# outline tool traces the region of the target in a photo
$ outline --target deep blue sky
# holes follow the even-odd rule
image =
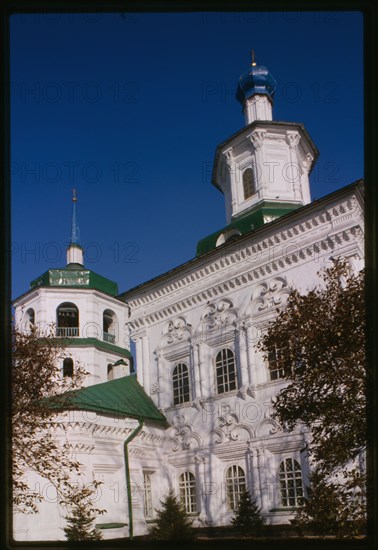
[[[11,109],[13,298],[28,290],[30,281],[51,267],[65,266],[65,248],[70,236],[72,187],[78,188],[78,213],[81,241],[87,251],[86,267],[117,281],[122,292],[194,257],[197,240],[225,225],[224,197],[209,181],[216,146],[245,125],[240,105],[234,97],[238,77],[250,66],[250,50],[254,47],[257,62],[268,67],[278,82],[273,113],[275,120],[303,123],[321,153],[311,178],[312,198],[318,198],[363,177],[363,17],[359,12],[275,13],[149,14],[59,14],[13,15],[11,22]]]

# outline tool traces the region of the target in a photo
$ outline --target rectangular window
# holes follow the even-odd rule
[[[270,375],[270,379],[273,380],[284,378],[284,369],[281,367],[279,367],[278,361],[280,357],[280,349],[275,348],[277,349],[271,350],[269,351],[268,358]]]
[[[185,472],[180,476],[179,481],[180,503],[184,508],[187,513],[196,513],[197,511],[196,483],[194,475],[190,472]]]
[[[246,490],[245,472],[240,466],[234,465],[229,467],[226,473],[226,487],[228,508],[234,511],[238,509],[241,494]]]
[[[300,464],[295,460],[291,458],[288,458],[281,462],[279,472],[279,476],[281,496],[281,504],[285,507],[296,507],[302,504],[304,494],[303,491],[302,474]]]
[[[146,518],[152,518],[153,516],[152,494],[151,481],[150,475],[148,473],[144,473],[143,477],[144,485],[144,514]]]
[[[173,404],[175,405],[187,402],[190,400],[189,379],[189,374],[188,367],[184,363],[180,363],[174,368],[173,373],[172,379],[173,385]]]
[[[231,391],[237,388],[237,378],[235,360],[234,355],[232,350],[227,348],[220,350],[216,357],[215,363],[216,365],[216,377],[217,393],[219,394]]]

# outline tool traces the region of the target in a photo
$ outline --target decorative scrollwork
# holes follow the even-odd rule
[[[186,319],[183,317],[177,317],[176,319],[170,320],[164,328],[163,333],[162,344],[165,345],[175,343],[180,341],[184,341],[190,338],[191,334],[191,325],[187,323]]]
[[[195,449],[201,447],[201,439],[199,435],[192,430],[192,426],[188,423],[185,422],[185,415],[175,415],[173,418],[173,425],[171,429],[172,430],[171,443],[173,444],[172,451],[176,452],[182,450]]]
[[[238,415],[227,408],[223,415],[217,417],[218,426],[209,433],[211,443],[219,444],[238,441],[247,441],[254,437],[253,431],[248,425],[240,423]]]
[[[284,304],[289,293],[289,288],[286,279],[282,277],[278,277],[272,279],[257,286],[253,294],[251,302],[247,309],[247,314],[251,315],[254,314],[259,313]]]
[[[234,326],[238,315],[236,310],[234,309],[232,301],[228,299],[223,299],[216,303],[212,302],[208,303],[201,317],[202,323],[202,327],[204,331],[209,331],[230,326]]]

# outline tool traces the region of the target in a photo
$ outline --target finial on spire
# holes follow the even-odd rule
[[[72,220],[71,240],[71,244],[79,244],[79,231],[76,220],[76,203],[77,201],[76,188],[72,189],[73,194],[72,201],[73,203]]]
[[[77,225],[76,216],[76,206],[77,200],[76,188],[72,188],[72,216],[71,235],[71,239],[67,251],[67,265],[74,264],[84,265],[83,250],[80,244],[79,229]]]
[[[257,64],[255,60],[255,53],[253,49],[252,48],[251,53],[252,58],[251,65],[253,67],[255,67]]]

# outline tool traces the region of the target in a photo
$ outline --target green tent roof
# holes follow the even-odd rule
[[[138,382],[134,374],[117,379],[76,390],[67,392],[60,396],[48,398],[45,402],[49,408],[60,410],[84,410],[98,413],[114,415],[116,417],[126,417],[147,420],[163,424],[167,424],[166,418],[156,407],[152,400],[144,391],[142,387]]]

